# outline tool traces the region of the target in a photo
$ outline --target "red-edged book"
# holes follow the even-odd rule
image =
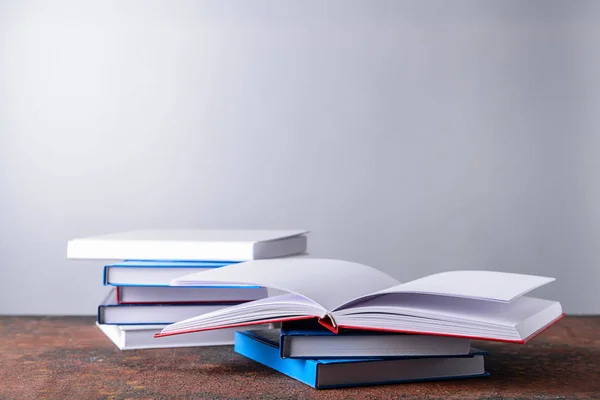
[[[513,273],[475,270],[447,271],[403,283],[372,267],[343,260],[307,258],[287,258],[283,259],[255,260],[227,266],[218,269],[186,275],[172,281],[171,285],[186,286],[236,284],[250,284],[282,290],[289,293],[229,307],[167,325],[156,337],[224,328],[313,318],[334,333],[338,333],[341,328],[437,335],[519,343],[525,343],[564,316],[560,302],[524,296],[531,291],[555,280],[553,278]]]

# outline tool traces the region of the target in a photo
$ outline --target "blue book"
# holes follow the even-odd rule
[[[228,265],[234,264],[236,262],[206,261],[174,261],[132,260],[125,261],[111,264],[104,266],[103,279],[104,285],[121,286],[149,286],[153,287],[160,286],[170,286],[171,281],[176,278],[189,274],[206,271]],[[231,285],[221,285],[221,287],[231,287]]]
[[[484,368],[484,352],[474,349],[466,356],[430,357],[376,358],[354,359],[281,359],[278,341],[279,334],[278,330],[257,330],[236,332],[234,349],[237,353],[271,368],[314,388],[320,389],[397,383],[449,379],[458,379],[488,376]]]
[[[264,298],[268,296],[266,288],[253,285],[228,285],[222,284],[197,286],[184,286],[176,287],[170,286],[172,279],[192,273],[200,272],[232,264],[235,262],[203,261],[171,261],[129,260],[104,266],[103,280],[104,284],[117,287],[116,294],[117,302],[121,304],[188,303],[215,302],[240,303]]]

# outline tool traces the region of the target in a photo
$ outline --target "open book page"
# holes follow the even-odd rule
[[[341,260],[308,258],[304,257],[292,258],[276,259],[254,260],[231,265],[212,270],[186,275],[175,279],[171,284],[176,286],[222,284],[249,284],[272,288],[300,295],[313,301],[327,311],[331,311],[337,306],[350,300],[397,285],[399,281],[373,268],[360,264]]]
[[[373,313],[384,314],[396,314],[403,317],[410,316],[428,320],[444,321],[455,323],[467,323],[471,326],[483,325],[494,326],[514,326],[528,317],[557,302],[523,296],[510,303],[468,299],[456,297],[431,296],[416,294],[395,294],[390,296],[380,296],[345,310],[335,311],[334,316],[344,316],[362,314],[369,316]]]
[[[209,328],[233,326],[246,324],[255,321],[280,320],[292,319],[305,316],[324,317],[327,312],[311,300],[295,294],[283,294],[236,305],[176,322],[165,327],[159,336],[165,336],[175,332],[203,330]]]
[[[451,271],[431,275],[384,289],[360,299],[344,304],[339,308],[347,308],[371,298],[386,294],[401,293],[430,294],[439,296],[453,297],[500,302],[510,302],[528,292],[555,280],[554,278],[512,273],[488,271],[471,270],[473,271]]]
[[[504,302],[408,293],[397,293],[377,297],[343,310],[339,310],[332,313],[336,323],[345,327],[421,333],[452,335],[482,339],[515,341],[521,343],[525,341],[541,329],[558,320],[562,314],[562,308],[559,302],[521,296],[510,302]]]

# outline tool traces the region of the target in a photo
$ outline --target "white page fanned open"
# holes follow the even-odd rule
[[[238,282],[271,288],[297,294],[313,301],[327,310],[331,310],[348,300],[361,297],[398,284],[397,280],[373,268],[357,263],[332,259],[288,258],[289,259],[254,260],[214,270],[186,275],[173,280],[171,284],[177,286],[196,286],[200,281],[204,285]]]
[[[157,337],[198,331],[270,322],[309,318],[317,318],[322,325],[337,333],[340,328],[366,329],[455,336],[523,343],[561,317],[562,309],[559,302],[532,298],[523,295],[555,279],[546,277],[489,271],[453,271],[436,274],[401,284],[395,279],[373,268],[360,264],[341,260],[302,258],[255,260],[176,278],[171,285],[250,284],[278,289],[291,293],[242,304],[175,323],[164,328]]]

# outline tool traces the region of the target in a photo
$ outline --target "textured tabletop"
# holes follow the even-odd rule
[[[491,377],[473,379],[318,391],[238,355],[229,347],[120,351],[98,331],[91,317],[0,317],[0,399],[162,399],[166,398],[189,399],[287,399],[310,398],[337,399],[373,398],[478,399],[600,399],[600,317],[567,317],[526,345],[477,342],[476,346],[493,352],[485,361]]]

